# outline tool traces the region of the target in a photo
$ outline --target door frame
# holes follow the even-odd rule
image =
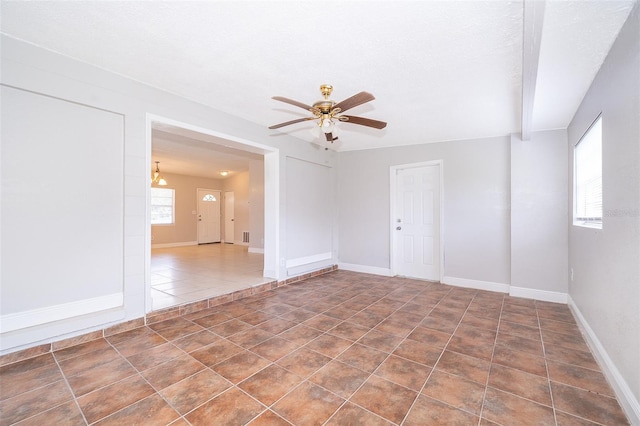
[[[259,153],[264,156],[264,256],[263,277],[277,280],[281,279],[280,256],[280,152],[278,148],[199,126],[149,113],[146,113],[145,140],[145,156],[144,175],[139,178],[144,179],[146,203],[144,246],[145,246],[144,286],[145,290],[145,313],[152,312],[151,283],[150,277],[151,253],[150,187],[150,178],[152,171],[152,124],[157,123],[164,124],[224,139],[225,146],[252,152]]]
[[[223,194],[224,204],[224,212],[223,216],[225,221],[221,224],[221,227],[224,227],[224,239],[222,239],[222,243],[229,244],[235,244],[235,191],[224,191],[220,194]],[[227,194],[233,194],[233,214],[231,220],[234,228],[230,239],[229,240],[227,233],[229,224],[228,220],[230,219],[227,217],[229,202],[228,204]]]
[[[201,204],[200,195],[200,191],[205,191],[217,193],[219,194],[220,216],[220,227],[219,231],[222,236],[222,228],[221,230],[222,224],[222,195],[221,197],[222,191],[220,190],[216,190],[208,188],[202,188],[198,187],[196,190],[196,202],[197,200],[196,208],[197,230],[197,240],[198,244],[201,244],[200,237],[200,202]],[[220,242],[222,242],[222,238],[220,238]]]
[[[439,202],[440,218],[438,226],[440,236],[439,241],[439,259],[435,260],[439,263],[439,281],[442,282],[444,275],[444,261],[445,257],[444,248],[444,160],[432,160],[418,163],[412,163],[390,166],[390,204],[389,227],[390,257],[389,259],[391,276],[396,276],[397,262],[396,258],[398,251],[394,230],[397,225],[395,221],[397,205],[396,199],[397,197],[397,171],[415,168],[438,166],[439,171]]]

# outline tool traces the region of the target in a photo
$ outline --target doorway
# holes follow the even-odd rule
[[[392,243],[391,258],[392,274],[407,277],[432,281],[440,281],[443,269],[442,256],[442,160],[431,162],[411,164],[391,167],[391,239]]]
[[[147,139],[146,162],[149,164],[158,153],[152,150],[154,136],[158,131],[175,137],[186,138],[186,142],[165,150],[164,154],[173,157],[187,146],[190,154],[197,150],[197,157],[210,156],[218,158],[226,154],[244,157],[259,164],[256,174],[249,175],[260,177],[264,195],[262,203],[264,209],[263,232],[265,238],[258,240],[264,246],[260,250],[260,271],[258,278],[266,282],[277,280],[281,273],[278,262],[279,252],[277,239],[279,226],[279,149],[189,124],[153,115],[147,113]],[[152,274],[151,255],[151,221],[147,212],[145,240],[145,311],[149,312],[159,308],[153,306],[152,294],[157,288],[152,288],[153,278],[159,278],[155,270]],[[170,288],[176,280],[185,281],[180,283],[195,286],[205,286],[210,279],[196,281],[192,276],[195,271],[172,271],[177,267],[170,267],[171,277],[164,277],[174,280],[166,285]],[[189,244],[164,244],[156,239],[154,246],[166,251],[189,251]],[[162,171],[167,174],[192,175],[171,170],[170,166],[179,165],[193,171],[192,165],[179,161],[167,161]],[[198,203],[190,194],[190,199],[196,202],[185,215],[197,221]],[[219,280],[232,281],[229,277],[217,273]],[[182,261],[182,265],[194,265],[192,258]],[[219,172],[218,168],[212,168],[210,163],[203,168]],[[192,240],[201,238],[194,228]],[[150,190],[147,186],[147,204],[150,204]],[[192,253],[197,259],[202,259],[203,255],[199,253]],[[247,247],[237,246],[237,250],[249,251]],[[226,265],[218,271],[224,272],[230,269]],[[223,193],[219,192],[215,196],[219,201]],[[198,245],[198,247],[222,246],[221,245]],[[228,259],[227,253],[216,255]],[[148,165],[146,174],[151,175],[151,169]],[[176,253],[161,253],[169,257]],[[221,241],[222,235],[212,237]],[[203,185],[198,188],[211,188],[211,186]],[[210,235],[206,240],[203,236],[203,241],[211,241]],[[259,283],[250,283],[246,288]],[[230,245],[229,250],[234,250],[234,246]],[[234,287],[233,291],[243,289]],[[228,169],[220,167],[220,171]],[[219,222],[217,228],[221,231]]]
[[[220,222],[221,210],[220,191],[208,189],[197,188],[197,232],[198,244],[216,243],[221,241]]]

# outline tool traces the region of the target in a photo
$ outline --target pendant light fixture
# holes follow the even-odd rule
[[[160,175],[159,165],[159,161],[155,161],[156,165],[156,170],[153,172],[152,177],[152,184],[156,184],[162,186],[166,186],[167,184],[166,180]]]

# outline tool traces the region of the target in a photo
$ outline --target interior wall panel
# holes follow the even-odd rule
[[[111,308],[122,305],[123,283],[123,202],[124,198],[123,169],[124,119],[122,115],[80,104],[10,87],[2,86],[2,191],[1,224],[2,262],[1,283],[3,330],[8,326],[15,329]]]

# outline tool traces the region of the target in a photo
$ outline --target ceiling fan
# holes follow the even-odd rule
[[[373,95],[367,92],[361,92],[338,103],[329,99],[333,89],[332,85],[324,84],[320,86],[320,90],[324,98],[316,102],[311,106],[284,97],[276,96],[271,99],[287,103],[304,109],[310,111],[314,116],[301,118],[278,124],[269,127],[269,129],[277,129],[289,125],[304,121],[317,120],[317,125],[324,131],[327,142],[333,142],[339,138],[332,136],[335,129],[335,121],[348,123],[372,127],[378,129],[383,129],[387,124],[386,122],[360,117],[340,114],[349,109],[371,101],[375,99]]]

